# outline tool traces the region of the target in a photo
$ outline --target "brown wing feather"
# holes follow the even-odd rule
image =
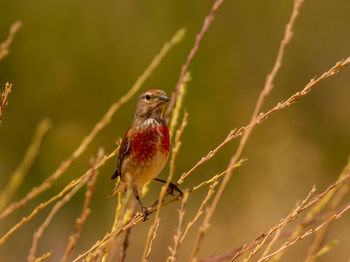
[[[117,165],[117,169],[110,179],[112,180],[118,177],[119,176],[121,176],[121,171],[122,163],[124,159],[130,152],[130,138],[129,140],[130,134],[130,128],[129,128],[126,133],[121,143],[118,155]]]

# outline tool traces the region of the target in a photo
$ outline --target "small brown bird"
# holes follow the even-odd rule
[[[117,164],[117,169],[110,180],[120,177],[120,181],[110,194],[111,196],[118,192],[124,192],[127,185],[127,174],[130,175],[134,194],[140,205],[145,221],[149,214],[148,210],[142,203],[139,196],[139,191],[144,184],[152,179],[166,184],[166,181],[156,178],[164,167],[168,158],[170,146],[170,141],[168,127],[164,116],[165,104],[170,100],[164,91],[155,89],[151,89],[141,94],[137,99],[136,110],[132,124],[128,129],[124,137],[120,146]],[[175,184],[170,183],[168,190],[172,193],[175,188],[181,195],[182,193]]]

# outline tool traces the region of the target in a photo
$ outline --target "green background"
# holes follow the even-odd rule
[[[186,1],[91,1],[65,0],[55,1],[1,0],[0,42],[7,38],[9,26],[16,20],[21,20],[23,25],[11,46],[10,53],[0,64],[0,84],[1,90],[7,80],[14,85],[0,130],[0,184],[2,189],[22,159],[38,121],[47,116],[54,123],[43,144],[39,155],[14,200],[19,200],[32,188],[51,175],[63,160],[67,159],[113,102],[126,93],[163,45],[181,26],[187,29],[186,39],[172,50],[142,89],[161,88],[171,95],[182,67],[213,1],[200,0]],[[334,181],[347,161],[350,145],[350,70],[346,69],[338,75],[325,81],[307,96],[287,110],[277,113],[255,129],[243,154],[248,160],[242,167],[236,170],[223,195],[201,248],[200,258],[234,249],[274,225],[292,209],[297,200],[303,199],[315,183],[320,191]],[[192,77],[185,100],[185,107],[189,113],[189,124],[183,136],[183,145],[177,158],[176,179],[223,140],[231,129],[238,128],[248,123],[258,95],[272,66],[292,8],[292,1],[271,0],[257,1],[227,1],[219,9],[190,67]],[[350,55],[350,2],[346,0],[306,0],[294,28],[294,36],[286,51],[283,65],[275,81],[275,88],[263,106],[265,111],[305,86],[311,78],[328,70],[337,61]],[[71,180],[83,174],[88,167],[88,160],[101,146],[110,153],[114,148],[116,139],[123,136],[132,119],[135,103],[135,97],[117,112],[112,121],[97,137],[84,153],[54,185],[50,190],[0,222],[1,235],[39,203],[56,193]],[[108,162],[101,170],[92,204],[92,212],[85,225],[73,257],[89,247],[109,229],[113,220],[115,199],[105,199],[114,185],[108,180],[117,165],[115,160]],[[73,230],[75,218],[80,214],[84,196],[84,189],[57,214],[40,243],[37,255],[53,250],[52,261],[58,261]],[[32,235],[48,213],[46,209],[13,235],[0,249],[0,261],[24,261],[31,245]],[[151,261],[164,261],[170,252],[166,248],[172,244],[178,217],[177,204],[162,210],[160,227],[151,255]],[[226,169],[229,159],[237,147],[237,140],[227,145],[211,160],[202,166],[185,181],[181,188],[188,188]],[[348,248],[350,239],[349,214],[345,215],[330,228],[327,240],[337,239],[341,242],[319,261],[344,261],[349,258]],[[149,222],[139,224],[132,233],[127,261],[139,261],[152,217]],[[287,252],[284,261],[298,261],[304,259],[310,239],[302,242]],[[203,189],[191,196],[187,208],[187,220],[192,217],[207,189]],[[181,248],[179,261],[186,261],[191,252],[196,226]],[[160,184],[151,184],[151,192],[144,201],[149,206],[159,194]],[[165,178],[168,170],[167,166],[159,177]]]

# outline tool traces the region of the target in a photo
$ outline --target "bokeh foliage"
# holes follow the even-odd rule
[[[173,90],[182,65],[206,14],[212,5],[211,1],[82,1],[2,0],[0,4],[0,41],[6,38],[9,26],[18,18],[24,23],[11,47],[9,55],[0,64],[0,87],[10,80],[14,85],[0,130],[0,185],[5,185],[22,158],[38,122],[46,116],[52,120],[53,126],[45,140],[38,158],[17,195],[18,199],[52,173],[62,161],[68,157],[112,103],[128,90],[166,40],[182,26],[188,28],[185,41],[173,49],[143,89],[160,88],[170,94]],[[292,208],[296,200],[304,197],[314,183],[322,188],[335,179],[345,164],[350,151],[349,90],[350,72],[347,68],[344,73],[324,82],[321,86],[297,105],[275,116],[255,129],[243,155],[250,160],[236,171],[213,219],[213,226],[204,242],[203,256],[233,248],[250,239],[274,223]],[[183,146],[177,158],[177,178],[223,139],[231,129],[247,124],[258,94],[273,63],[293,1],[268,0],[264,1],[226,1],[218,12],[214,22],[202,42],[199,51],[190,68],[192,79],[189,83],[184,103],[189,113],[189,123],[183,137]],[[265,110],[303,87],[313,76],[321,74],[340,59],[350,55],[349,17],[350,1],[316,1],[306,0],[294,29],[295,35],[287,49],[284,64],[275,82],[275,88],[265,106]],[[78,248],[85,248],[104,233],[113,219],[114,202],[105,198],[113,186],[108,180],[116,164],[109,162],[101,171],[92,205],[92,213],[88,220]],[[115,145],[114,140],[123,135],[132,118],[135,99],[122,107],[111,123],[97,138],[85,153],[43,197],[57,191],[71,179],[83,173],[88,168],[88,160],[100,146],[111,152]],[[83,197],[82,191],[57,218],[57,222],[48,230],[41,247],[43,252],[50,249],[63,250],[75,218],[79,214]],[[40,215],[0,249],[0,257],[12,261],[23,261],[30,246],[31,234],[43,219]],[[195,172],[182,187],[189,187],[225,169],[236,142],[232,142],[222,150],[217,156]],[[163,212],[160,234],[155,243],[163,248],[154,248],[152,256],[155,261],[160,261],[168,255],[165,243],[170,243],[174,231],[164,231],[177,220],[176,206]],[[330,237],[335,236],[341,241],[323,260],[336,261],[338,256],[343,258],[350,239],[349,227],[344,223],[330,230]],[[147,229],[147,225],[141,225],[133,232],[131,250],[142,250]],[[2,228],[6,228],[18,220],[32,208],[32,204],[5,220]],[[145,202],[151,203],[159,192],[159,186],[153,184]],[[140,258],[137,253],[130,252],[130,261]],[[200,194],[189,201],[188,208],[200,198]],[[297,246],[301,259],[305,253],[305,248]],[[191,249],[182,251],[186,258]],[[297,258],[286,255],[291,262]]]

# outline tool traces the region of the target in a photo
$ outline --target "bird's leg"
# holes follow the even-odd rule
[[[151,213],[148,210],[143,204],[140,199],[139,195],[138,190],[134,188],[133,191],[135,196],[141,207],[142,212],[143,216],[143,221],[146,221],[147,220],[147,216]]]
[[[168,188],[167,187],[167,192],[169,195],[173,195],[174,197],[174,190],[176,190],[181,196],[182,198],[183,194],[183,193],[174,183],[170,182]],[[161,179],[155,178],[154,180],[165,184],[168,182],[166,181]]]

